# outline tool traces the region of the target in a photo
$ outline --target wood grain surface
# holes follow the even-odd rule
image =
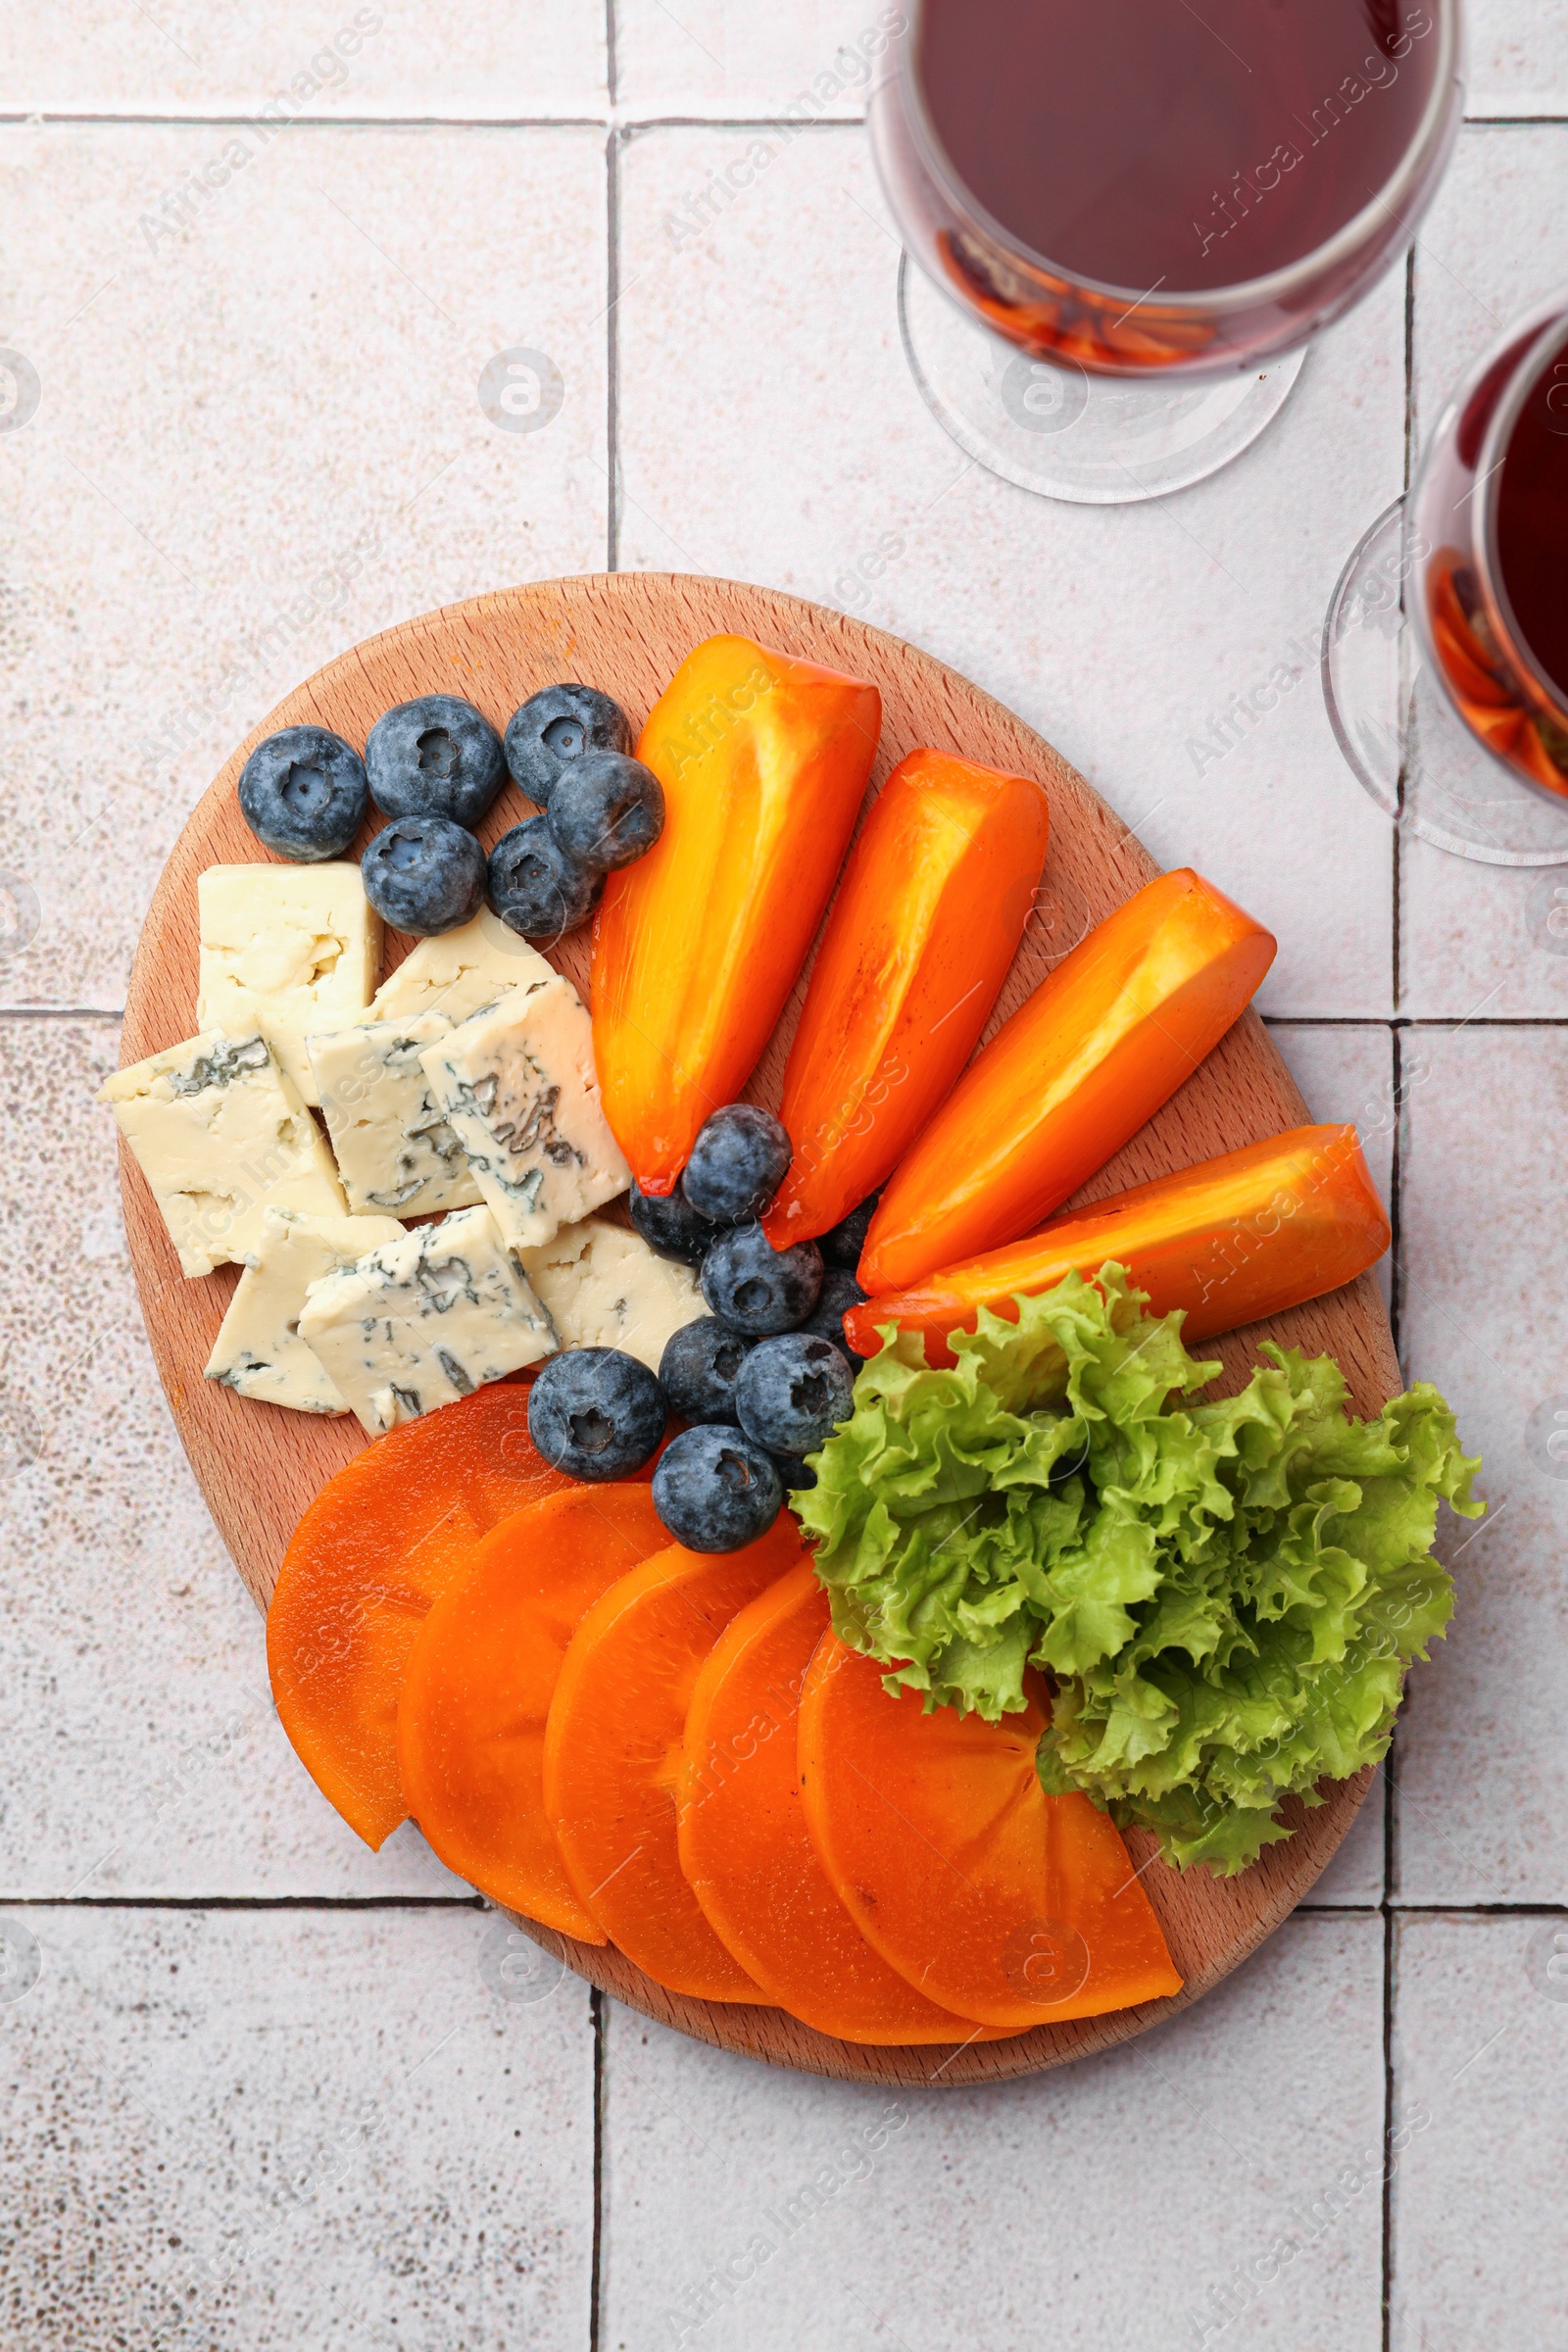
[[[681,660],[703,636],[730,630],[874,681],[883,695],[884,728],[868,800],[908,750],[928,745],[1035,777],[1049,793],[1052,846],[1038,902],[986,1038],[1084,934],[1157,871],[1141,845],[1044,739],[966,680],[922,652],[849,617],[770,590],[700,577],[639,573],[566,579],[504,592],[425,614],[354,648],[287,696],[235,753],[194,810],[172,851],[146,920],[129,989],[121,1058],[127,1064],[196,1032],[198,874],[216,862],[275,862],[245,827],[234,786],[254,742],[285,725],[317,721],[360,746],[383,710],[416,695],[446,690],[471,700],[501,728],[520,702],[546,683],[575,677],[612,693],[639,724]],[[583,1946],[524,1919],[518,1924],[584,1977],[651,2017],[732,2051],[816,2073],[914,2088],[1007,2079],[1118,2043],[1197,1999],[1248,1956],[1303,1896],[1342,1840],[1370,1774],[1324,1788],[1325,1803],[1302,1811],[1298,1832],[1234,1882],[1152,1864],[1143,1877],[1186,1984],[1180,1996],[1099,2019],[1041,2027],[1016,2039],[946,2050],[863,2048],[825,2037],[773,2009],[700,2002],[663,1992],[612,1948]],[[130,1250],[156,1360],[186,1454],[244,1582],[265,1610],[293,1526],[323,1482],[368,1442],[354,1419],[323,1420],[240,1398],[202,1376],[238,1269],[185,1281],[141,1173],[122,1145],[120,1161]],[[1258,1017],[1249,1011],[1175,1097],[1077,1197],[1079,1204],[1301,1123],[1308,1111]],[[1371,1275],[1328,1298],[1208,1346],[1226,1366],[1216,1394],[1242,1386],[1264,1337],[1339,1358],[1359,1412],[1374,1412],[1400,1385],[1388,1318]],[[747,1094],[774,1106],[805,986],[805,972]],[[564,940],[550,956],[587,998],[588,932]],[[509,785],[481,831],[488,845],[531,810]],[[1128,1838],[1136,1865],[1148,1862],[1152,1842],[1137,1832]],[[388,934],[387,969],[413,943]],[[382,821],[372,813],[356,855]]]

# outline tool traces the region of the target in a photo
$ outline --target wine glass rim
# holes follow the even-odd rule
[[[914,70],[915,47],[925,0],[908,0],[908,21],[898,40],[895,74],[927,163],[956,211],[966,217],[1004,251],[1029,267],[1065,281],[1075,291],[1139,308],[1157,290],[1161,314],[1209,318],[1283,301],[1356,253],[1367,242],[1380,216],[1398,215],[1398,199],[1419,182],[1457,112],[1454,101],[1460,43],[1460,0],[1431,0],[1440,46],[1426,107],[1396,171],[1380,190],[1329,239],[1297,262],[1264,275],[1207,291],[1160,288],[1140,291],[1094,278],[1031,248],[990,214],[958,174],[933,125]]]
[[[1493,626],[1502,640],[1509,662],[1527,676],[1559,715],[1568,708],[1568,689],[1545,671],[1519,623],[1503,575],[1498,533],[1502,474],[1510,440],[1529,398],[1553,360],[1568,350],[1568,287],[1563,287],[1539,308],[1546,313],[1539,331],[1524,350],[1488,424],[1477,462],[1478,487],[1473,527],[1481,591]],[[1528,332],[1529,317],[1511,332]]]

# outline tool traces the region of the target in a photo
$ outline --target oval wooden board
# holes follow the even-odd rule
[[[875,681],[884,699],[884,729],[870,795],[909,749],[929,744],[1037,778],[1051,800],[1051,851],[1041,895],[987,1037],[1080,937],[1154,874],[1153,863],[1113,813],[1045,741],[980,690],[927,655],[851,618],[770,590],[698,577],[637,573],[563,580],[501,593],[423,615],[352,649],[288,696],[238,750],[198,805],[173,848],[146,921],[129,990],[122,1057],[129,1063],[195,1033],[198,942],[196,876],[215,862],[271,861],[242,822],[234,785],[252,744],[281,726],[316,720],[362,746],[373,720],[392,704],[439,689],[466,696],[501,727],[520,701],[548,682],[577,677],[612,692],[638,724],[692,645],[712,632],[734,631]],[[1371,1775],[1325,1788],[1323,1805],[1291,1809],[1298,1831],[1234,1882],[1152,1864],[1143,1876],[1186,1985],[1174,1998],[1094,2020],[1042,2026],[1013,2040],[950,2049],[869,2049],[827,2038],[773,2009],[708,2003],[666,1993],[612,1948],[581,1945],[525,1919],[518,1924],[582,1976],[651,2017],[729,2050],[816,2073],[916,2088],[999,2080],[1050,2067],[1126,2039],[1197,1999],[1244,1960],[1288,1914],[1318,1876],[1348,1829]],[[322,1421],[238,1398],[202,1375],[238,1271],[186,1282],[138,1168],[122,1149],[122,1178],[130,1247],[155,1357],[192,1469],[246,1584],[265,1610],[292,1529],[320,1485],[368,1442],[353,1419]],[[1300,1123],[1306,1108],[1259,1019],[1250,1011],[1169,1103],[1079,1196],[1089,1200]],[[1217,1391],[1242,1386],[1264,1337],[1339,1358],[1359,1411],[1374,1412],[1400,1384],[1387,1318],[1375,1281],[1369,1275],[1345,1291],[1214,1345],[1226,1367]],[[773,1105],[804,988],[804,976],[748,1092]],[[587,997],[587,932],[564,941],[553,958]],[[483,829],[488,844],[529,810],[510,786]],[[1137,1832],[1128,1839],[1136,1865],[1149,1863],[1152,1842]],[[389,938],[389,969],[413,943]]]

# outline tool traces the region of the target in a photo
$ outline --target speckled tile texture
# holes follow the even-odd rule
[[[0,2345],[33,2352],[1011,2352],[1043,2333],[1091,2352],[1434,2352],[1562,2339],[1561,2116],[1567,2104],[1568,1391],[1560,1138],[1568,1127],[1568,968],[1557,884],[1396,844],[1335,749],[1317,675],[1326,600],[1357,536],[1392,500],[1457,375],[1507,320],[1567,275],[1568,4],[1479,0],[1467,10],[1470,122],[1413,258],[1315,346],[1278,421],[1231,469],[1171,500],[1097,512],[1039,501],[970,466],[933,420],[905,364],[895,299],[899,254],[860,121],[890,21],[878,0],[474,0],[30,8],[0,0],[0,1683],[7,1767],[0,1789]],[[1438,1382],[1486,1463],[1487,1520],[1441,1528],[1459,1600],[1352,1833],[1298,1916],[1205,2002],[1124,2050],[1013,2086],[881,2095],[729,2059],[587,1994],[444,1870],[410,1824],[370,1854],[306,1778],[270,1707],[261,1623],[210,1524],[157,1388],[123,1248],[110,1121],[94,1106],[146,902],[185,811],[243,734],[322,661],[402,616],[489,587],[607,564],[739,574],[826,601],[916,641],[1016,709],[1078,764],[1164,864],[1195,863],[1275,930],[1281,951],[1260,1002],[1314,1118],[1355,1121],[1396,1231],[1385,1278],[1407,1377]],[[503,431],[479,404],[479,372],[500,352],[545,353],[564,385],[548,430]]]

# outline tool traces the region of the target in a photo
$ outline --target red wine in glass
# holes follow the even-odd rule
[[[870,128],[884,186],[908,253],[937,287],[1032,359],[1090,375],[1175,382],[1250,374],[1300,347],[1363,293],[1408,241],[1440,175],[1459,122],[1458,0],[910,0],[908,28],[872,102]],[[936,412],[973,455],[985,456],[983,421],[956,422],[935,398],[906,314],[911,363]],[[1267,420],[1262,416],[1225,450],[1231,456]]]

